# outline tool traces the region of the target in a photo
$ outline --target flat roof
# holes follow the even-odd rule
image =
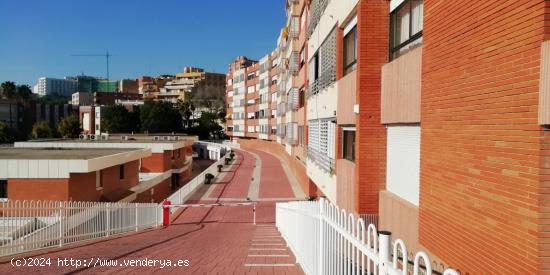
[[[147,148],[95,148],[91,149],[81,148],[64,148],[62,149],[54,147],[46,148],[42,147],[20,148],[6,148],[0,149],[0,179],[56,179],[69,178],[71,173],[88,173],[123,164],[151,156],[151,149]]]
[[[176,150],[191,145],[197,141],[196,136],[168,136],[127,135],[109,135],[108,138],[102,137],[97,137],[93,140],[89,139],[55,139],[33,140],[22,142],[15,142],[13,147],[20,148],[75,148],[84,149],[88,148],[119,149],[148,148],[154,153],[162,153],[166,151]]]
[[[118,154],[126,153],[141,149],[142,148],[130,149],[108,149],[100,148],[96,149],[64,148],[0,148],[0,159],[51,159],[86,160]]]

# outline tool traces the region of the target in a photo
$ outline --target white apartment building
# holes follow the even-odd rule
[[[33,92],[41,96],[51,95],[55,94],[63,96],[70,96],[77,91],[78,87],[78,80],[63,79],[59,79],[46,77],[39,77],[37,85],[34,86]]]

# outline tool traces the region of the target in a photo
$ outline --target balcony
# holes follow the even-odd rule
[[[309,86],[307,93],[307,98],[309,98],[317,94],[322,90],[326,88],[330,85],[336,81],[335,66],[334,67],[334,73],[331,71],[328,73],[323,74]]]
[[[293,122],[295,123],[287,123],[286,126],[286,140],[288,144],[293,145],[297,145],[298,141],[298,132],[297,127],[298,129],[297,123]]]
[[[420,103],[421,81],[422,57],[422,46],[403,55],[389,63],[385,64],[382,68],[382,73],[381,80],[382,84],[381,93],[381,122],[384,124],[401,123],[420,123]]]
[[[289,91],[288,100],[288,109],[291,110],[298,110],[300,106],[299,90],[297,88],[293,88]]]
[[[296,16],[292,16],[290,20],[289,37],[291,39],[298,39],[299,35],[300,25],[300,17]]]
[[[298,51],[293,51],[291,54],[289,61],[289,73],[294,76],[298,75],[298,74],[300,67],[299,61],[300,55]]]
[[[311,147],[308,147],[307,151],[307,155],[310,160],[314,162],[323,170],[331,174],[333,174],[335,170],[335,160],[325,154],[323,154],[318,151],[317,151]]]

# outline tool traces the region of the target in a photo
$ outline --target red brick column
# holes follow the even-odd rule
[[[361,0],[358,5],[357,12],[358,24],[357,28],[358,32],[357,90],[356,102],[360,105],[360,112],[357,116],[356,125],[356,169],[355,176],[357,187],[357,209],[359,213],[378,213],[378,206],[379,190],[383,188],[385,184],[386,138],[386,128],[380,123],[381,75],[381,66],[388,62],[389,12],[389,2],[384,0]]]

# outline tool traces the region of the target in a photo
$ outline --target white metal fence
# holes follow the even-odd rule
[[[306,201],[277,203],[276,210],[276,225],[301,266],[306,274],[320,275],[329,274],[342,274],[346,275],[365,274],[395,275],[402,274],[424,274],[429,275],[433,274],[431,262],[427,254],[423,252],[418,252],[413,259],[407,259],[407,249],[403,241],[399,239],[391,244],[391,238],[389,232],[378,232],[374,224],[366,225],[363,220],[321,199],[320,201]],[[443,272],[444,275],[459,275],[454,269],[448,269]],[[405,254],[405,261],[401,258]]]
[[[224,163],[224,159],[223,155],[219,160],[210,166],[198,175],[192,179],[174,193],[169,197],[167,199],[173,204],[184,204],[189,198],[205,181],[205,176],[209,173],[215,176],[219,175],[217,166]],[[175,208],[170,208],[171,213],[172,213],[178,210]]]
[[[0,203],[0,257],[50,247],[57,247],[76,242],[101,238],[123,233],[157,227],[161,218],[158,204],[148,203],[119,203],[38,201],[9,201]]]

